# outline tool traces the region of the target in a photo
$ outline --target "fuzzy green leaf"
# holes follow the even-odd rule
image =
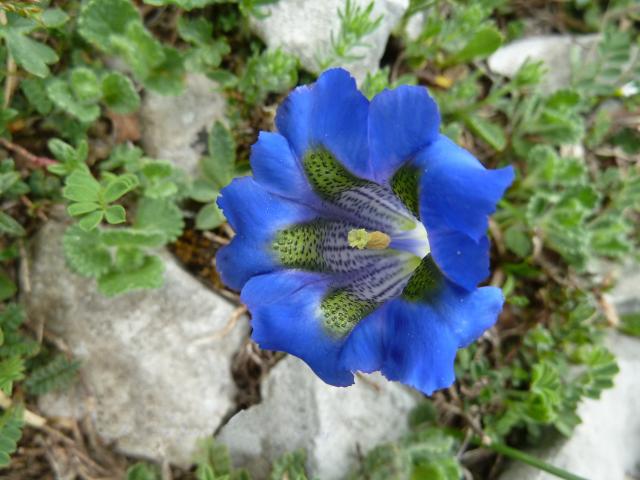
[[[503,38],[500,32],[495,27],[485,27],[476,31],[463,48],[454,55],[452,60],[456,63],[463,63],[474,59],[485,58],[498,49],[502,43]]]
[[[77,67],[72,70],[70,76],[70,84],[74,97],[79,101],[83,103],[94,103],[101,98],[101,91],[97,76],[91,69],[84,67]]]
[[[68,359],[63,355],[58,355],[47,363],[33,370],[27,379],[24,384],[30,394],[37,395],[41,395],[53,391],[62,390],[68,387],[76,378],[80,365],[78,361]]]
[[[110,72],[102,78],[102,90],[103,100],[109,109],[117,113],[124,114],[135,112],[140,107],[140,98],[131,80],[127,77],[117,72]]]
[[[503,128],[499,125],[481,117],[476,115],[469,115],[465,117],[465,121],[473,133],[477,135],[497,151],[503,151],[506,145],[506,139]]]
[[[199,211],[196,217],[196,228],[203,230],[210,230],[219,226],[226,221],[222,212],[216,203],[211,203],[202,207]]]
[[[23,379],[24,377],[24,372],[25,368],[23,359],[17,356],[1,360],[0,363],[0,390],[10,397],[13,387],[13,383]]]
[[[201,160],[201,168],[204,176],[215,184],[219,190],[228,184],[232,179],[234,175],[234,168],[236,156],[236,146],[233,137],[228,129],[218,120],[212,128],[209,137],[208,145],[209,155]]]
[[[53,106],[51,101],[48,96],[44,81],[38,78],[31,78],[29,79],[23,79],[20,83],[20,87],[29,102],[41,115],[45,115],[49,114]]]
[[[22,225],[10,216],[4,212],[0,212],[0,233],[5,234],[12,236],[24,236],[26,233]]]
[[[17,64],[30,73],[39,77],[44,78],[48,76],[50,72],[47,64],[51,64],[58,61],[58,56],[55,51],[46,45],[36,41],[20,33],[12,28],[8,28],[5,33],[5,40],[8,49]]]
[[[105,212],[101,210],[100,211],[96,211],[88,214],[81,218],[78,223],[79,227],[85,231],[88,232],[96,228],[102,221],[104,217]]]
[[[98,105],[92,104],[85,104],[74,97],[74,94],[68,83],[57,78],[50,81],[47,87],[47,92],[50,98],[56,106],[84,123],[90,123],[96,120],[100,114],[100,109]]]
[[[90,277],[99,277],[108,271],[111,266],[111,257],[108,250],[102,242],[100,232],[96,230],[86,232],[76,225],[73,225],[65,231],[63,238],[63,250],[68,264],[72,270],[82,275]]]
[[[109,203],[119,199],[127,193],[135,189],[139,184],[138,176],[131,174],[124,174],[115,178],[108,183],[104,191],[104,200]]]
[[[14,296],[17,291],[17,288],[15,284],[7,274],[0,270],[0,301],[6,300]]]
[[[110,49],[112,36],[124,35],[126,31],[127,25],[131,22],[140,22],[140,16],[138,11],[134,5],[130,0],[91,0],[83,4],[78,20],[78,30],[81,36],[95,47],[106,52]]]
[[[88,213],[92,212],[101,208],[99,204],[94,202],[80,202],[78,203],[73,203],[67,207],[67,212],[72,216],[79,216]]]
[[[171,201],[167,199],[157,199],[143,198],[138,202],[134,227],[145,231],[159,233],[163,235],[165,243],[174,241],[181,235],[184,228],[184,224],[183,215],[181,209]]]
[[[126,480],[160,480],[160,475],[155,467],[142,462],[138,462],[127,469],[126,474]]]
[[[62,10],[58,8],[48,8],[40,14],[40,19],[47,28],[59,28],[63,26],[69,19],[69,15]]]
[[[106,246],[127,247],[145,247],[150,248],[162,246],[165,242],[165,237],[163,233],[156,231],[150,231],[128,228],[120,228],[116,229],[107,229],[103,231],[101,237],[102,241]]]
[[[105,215],[106,221],[110,224],[118,224],[126,222],[126,212],[123,206],[119,205],[113,205],[108,207],[105,211]]]
[[[13,406],[5,411],[0,420],[0,467],[7,467],[10,463],[10,455],[16,450],[18,442],[22,435],[22,428],[24,423],[23,418],[23,408],[19,406]]]
[[[112,296],[136,290],[159,288],[163,283],[163,279],[164,265],[158,257],[152,256],[148,256],[141,267],[135,270],[119,271],[112,271],[103,276],[98,279],[98,287],[101,293],[107,296]]]

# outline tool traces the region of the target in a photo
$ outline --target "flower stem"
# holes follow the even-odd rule
[[[493,442],[489,445],[484,445],[488,448],[509,458],[517,460],[563,479],[568,480],[587,480],[583,477],[581,477],[548,463],[524,452],[500,443]]]

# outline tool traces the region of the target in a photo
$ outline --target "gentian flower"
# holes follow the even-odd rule
[[[345,70],[334,69],[324,72],[313,85],[296,88],[279,107],[275,121],[278,133],[261,132],[251,151],[252,176],[238,178],[222,190],[218,203],[236,233],[230,244],[217,252],[217,267],[225,284],[241,292],[241,298],[252,313],[253,338],[263,349],[287,351],[305,361],[322,380],[337,387],[353,384],[353,372],[381,371],[388,379],[400,381],[428,394],[453,384],[455,351],[468,345],[495,323],[504,300],[498,287],[477,287],[489,274],[488,217],[515,176],[511,167],[488,171],[468,152],[439,133],[440,118],[437,106],[424,87],[404,86],[382,92],[370,101],[358,91],[355,82]]]

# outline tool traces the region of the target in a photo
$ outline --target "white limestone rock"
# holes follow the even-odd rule
[[[172,161],[191,175],[196,175],[199,160],[207,151],[207,133],[216,120],[224,121],[226,103],[224,97],[218,90],[218,84],[201,74],[189,74],[186,79],[185,91],[179,96],[166,96],[147,91],[144,97],[140,113],[141,122],[142,144],[147,155],[154,158]]]
[[[45,395],[39,403],[42,410],[47,416],[73,416],[90,415],[94,421],[96,430],[105,440],[115,442],[116,448],[124,453],[158,460],[165,459],[180,465],[189,465],[197,439],[213,434],[225,417],[233,411],[236,388],[230,372],[231,360],[246,334],[246,328],[237,327],[226,337],[204,343],[199,340],[223,329],[234,309],[232,305],[208,289],[180,267],[175,259],[167,253],[162,255],[166,266],[164,286],[160,289],[131,293],[108,299],[97,292],[94,281],[68,271],[63,257],[61,241],[65,226],[62,222],[49,221],[41,230],[34,241],[30,267],[31,292],[24,299],[30,320],[45,322],[46,328],[62,339],[81,363],[81,380],[71,391]]]
[[[369,375],[363,380],[357,377],[355,385],[347,388],[331,387],[323,382],[299,359],[289,356],[275,366],[263,385],[261,403],[238,413],[223,427],[218,437],[221,442],[229,446],[234,463],[239,466],[247,467],[257,480],[267,478],[271,462],[284,453],[303,448],[307,451],[307,464],[310,474],[324,480],[341,479],[356,463],[358,447],[364,453],[378,444],[396,439],[406,432],[408,413],[416,404],[419,398],[417,394],[396,383],[389,382],[379,375]]]
[[[599,40],[599,34],[577,36],[563,35],[545,35],[533,36],[520,39],[501,47],[489,57],[488,64],[491,71],[511,78],[527,60],[544,62],[547,70],[541,85],[542,91],[551,92],[569,86],[571,78],[571,58],[572,54],[578,55],[579,63],[585,63],[594,58],[596,44]]]
[[[252,20],[252,28],[265,42],[270,49],[281,49],[299,58],[303,67],[310,71],[318,73],[320,66],[320,61],[326,58],[331,49],[331,37],[339,34],[341,22],[338,14],[338,10],[344,10],[346,2],[342,0],[309,1],[305,0],[280,0],[276,3],[265,7],[266,17]],[[362,43],[367,45],[356,47],[352,53],[357,58],[341,66],[347,68],[359,83],[366,77],[367,72],[373,72],[377,70],[390,34],[402,17],[409,5],[409,0],[376,0],[371,18],[383,17],[379,27],[364,38]],[[365,9],[371,0],[353,0],[353,3]]]

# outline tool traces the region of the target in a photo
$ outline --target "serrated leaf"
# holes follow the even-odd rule
[[[168,199],[160,199],[142,198],[138,203],[136,211],[135,227],[139,229],[154,232],[159,232],[163,234],[166,243],[174,241],[181,235],[184,228],[183,214],[179,207],[174,203]]]
[[[6,213],[0,211],[0,233],[5,234],[12,236],[24,236],[26,233],[22,225]]]
[[[23,379],[25,367],[23,359],[17,356],[1,360],[0,363],[0,390],[5,394],[10,396],[12,393],[13,383]]]
[[[110,49],[113,36],[125,34],[128,23],[133,22],[140,22],[140,16],[138,11],[130,0],[91,0],[83,4],[78,21],[78,31],[82,37],[95,47],[106,52]]]
[[[126,212],[124,208],[120,205],[112,205],[107,208],[105,212],[105,218],[109,224],[118,224],[126,222]]]
[[[68,387],[76,378],[80,365],[79,361],[67,359],[64,355],[58,355],[47,363],[32,370],[24,384],[29,393],[35,395],[42,395],[48,392],[62,390]]]
[[[216,203],[210,203],[201,208],[196,216],[196,229],[207,230],[216,228],[226,221],[224,215]]]
[[[75,170],[72,174],[67,177],[63,191],[63,197],[76,202],[98,202],[101,189],[101,185],[86,168]]]
[[[137,176],[132,174],[123,174],[115,178],[108,183],[104,191],[103,197],[106,202],[109,203],[119,199],[127,193],[133,190],[140,184]]]
[[[84,140],[80,141],[77,147],[75,148],[60,139],[54,138],[47,143],[49,149],[55,158],[61,162],[70,164],[76,166],[83,164],[88,156],[88,143]]]
[[[466,123],[473,133],[477,135],[497,151],[503,151],[506,145],[506,139],[503,128],[499,125],[479,116],[473,115],[469,115],[465,117]]]
[[[80,228],[87,232],[92,230],[96,228],[102,221],[106,212],[102,210],[90,213],[83,217],[77,222]]]
[[[70,83],[71,89],[75,98],[84,103],[94,103],[100,99],[101,95],[101,91],[97,76],[91,69],[84,67],[77,67],[72,70],[70,76]]]
[[[96,230],[86,232],[77,225],[73,225],[65,231],[62,242],[64,254],[68,264],[72,270],[82,275],[90,277],[98,277],[108,271],[111,266],[111,257],[109,252],[102,242],[100,232]]]
[[[58,61],[58,56],[55,51],[46,45],[36,41],[16,31],[15,29],[10,28],[5,31],[4,37],[8,48],[17,65],[23,68],[30,73],[39,77],[44,78],[48,76],[50,71],[47,65]]]
[[[110,72],[102,78],[102,90],[103,100],[109,109],[117,113],[124,114],[135,112],[140,107],[140,98],[133,84],[129,78],[117,72]]]
[[[236,156],[236,146],[233,137],[228,129],[218,120],[212,128],[209,135],[208,144],[208,156],[202,159],[201,164],[201,168],[205,177],[216,185],[220,189],[232,180],[234,173],[234,168]]]
[[[21,406],[13,406],[5,411],[0,420],[0,467],[7,467],[10,463],[10,455],[16,450],[18,441],[21,439],[22,433],[24,411]]]
[[[103,276],[98,279],[98,287],[101,293],[107,296],[112,296],[136,290],[159,288],[163,283],[163,279],[164,265],[158,257],[152,256],[148,256],[143,264],[139,269],[126,271],[112,271]]]
[[[117,229],[107,229],[102,232],[101,238],[104,245],[120,247],[145,247],[150,248],[162,246],[165,242],[165,237],[162,232],[156,231],[151,231],[129,228],[119,228]]]
[[[51,80],[47,87],[47,92],[50,98],[56,106],[84,123],[90,123],[96,120],[100,114],[100,109],[98,105],[94,104],[85,104],[75,98],[71,88],[68,83],[60,79],[56,78]]]
[[[77,203],[74,203],[67,207],[67,212],[72,216],[77,216],[92,212],[100,208],[100,205],[94,202],[81,202]]]
[[[32,78],[28,79],[23,79],[20,83],[20,87],[30,104],[42,115],[47,115],[52,109],[53,105],[47,94],[44,81],[38,78]]]

